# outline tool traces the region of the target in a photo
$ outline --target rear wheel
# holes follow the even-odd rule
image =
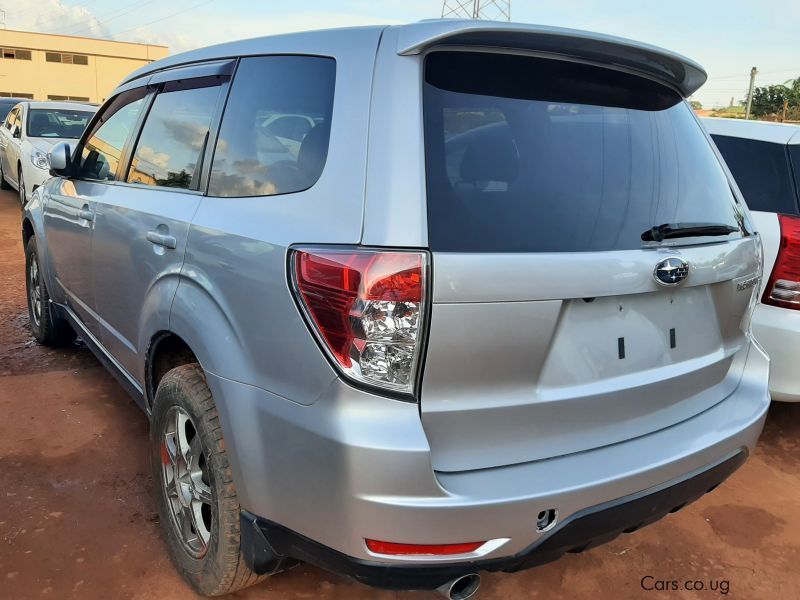
[[[39,258],[36,239],[33,235],[26,244],[26,286],[29,317],[32,332],[36,340],[43,345],[52,346],[60,346],[72,342],[75,338],[75,334],[69,323],[64,319],[56,314],[51,305],[49,294],[43,275]]]
[[[217,411],[202,369],[196,363],[177,367],[167,372],[160,382],[155,396],[151,429],[151,458],[160,518],[172,560],[184,578],[201,594],[211,596],[227,594],[260,581],[267,577],[257,575],[248,568],[241,553],[240,508],[225,450]]]

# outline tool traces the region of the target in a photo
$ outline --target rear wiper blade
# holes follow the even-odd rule
[[[666,239],[687,237],[704,236],[723,236],[740,231],[739,228],[727,224],[713,223],[666,223],[655,226],[641,234],[642,241],[651,241],[660,242]]]

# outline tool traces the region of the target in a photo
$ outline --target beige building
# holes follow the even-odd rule
[[[168,47],[158,45],[143,44],[70,36],[26,32],[0,29],[0,97],[21,97],[39,100],[73,100],[102,103],[126,75],[142,66],[167,55]]]

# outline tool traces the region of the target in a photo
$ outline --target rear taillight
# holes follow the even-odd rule
[[[793,309],[800,309],[800,218],[786,215],[778,215],[781,231],[781,240],[776,262],[762,298],[762,303]]]
[[[357,381],[399,392],[413,393],[417,367],[419,360],[424,313],[426,253],[357,249],[296,249],[291,258],[293,287],[313,332],[331,358],[345,375]]]

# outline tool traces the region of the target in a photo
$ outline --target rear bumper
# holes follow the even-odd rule
[[[659,488],[588,508],[570,517],[548,537],[515,555],[502,558],[433,565],[391,565],[357,559],[320,544],[286,528],[242,511],[241,526],[249,543],[244,545],[246,563],[258,573],[271,572],[287,558],[301,560],[333,572],[347,576],[363,584],[390,589],[435,589],[458,577],[481,571],[515,572],[556,560],[567,552],[576,553],[607,542],[624,532],[629,533],[658,520],[670,512],[674,512],[712,490],[744,463],[747,452],[742,450],[722,462],[677,482],[671,482]]]
[[[656,518],[707,490],[730,474],[728,470],[715,483],[701,477],[691,489],[674,486],[709,470],[735,456],[744,457],[754,446],[761,431],[769,403],[768,385],[769,359],[756,344],[751,345],[739,387],[722,402],[688,420],[641,437],[597,449],[524,464],[455,473],[434,472],[417,405],[375,396],[337,381],[312,405],[300,405],[253,387],[207,374],[218,408],[241,507],[259,518],[259,529],[286,554],[369,581],[360,568],[433,569],[438,574],[413,585],[422,588],[448,574],[454,563],[466,569],[516,569],[540,563],[585,543],[594,543]],[[365,538],[401,543],[436,544],[497,540],[487,551],[448,557],[373,555],[366,546]],[[597,528],[585,541],[572,532],[588,527],[586,520],[567,529],[568,524],[600,511],[611,525]],[[537,513],[554,507],[560,516],[556,527],[546,532],[537,531]],[[611,519],[605,509],[623,503],[626,513],[637,507],[632,519]],[[382,585],[402,585],[391,575]],[[667,487],[678,491],[653,496]],[[644,493],[649,499],[629,505]]]
[[[800,365],[800,310],[793,310],[759,303],[756,307],[752,320],[752,328],[754,336],[770,356],[770,391],[773,400],[796,402],[800,401],[800,376],[798,372]]]

